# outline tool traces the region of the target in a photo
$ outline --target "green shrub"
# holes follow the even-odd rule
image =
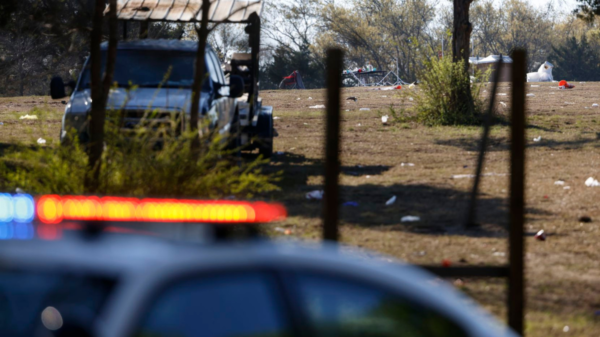
[[[194,136],[188,132],[177,134],[175,119],[170,126],[153,125],[149,118],[129,132],[121,132],[120,111],[109,111],[105,131],[105,150],[103,154],[99,194],[106,195],[145,197],[174,197],[221,198],[232,195],[242,198],[251,198],[257,194],[274,190],[278,188],[272,183],[278,178],[262,173],[262,166],[268,162],[260,158],[253,160],[241,160],[236,150],[227,149],[225,141],[221,136],[207,133],[202,138],[201,154],[194,160],[190,153],[190,144]],[[72,140],[63,145],[55,146],[51,144],[29,146],[15,145],[0,158],[0,185],[5,190],[14,190],[18,188],[33,194],[84,194],[84,179],[87,169],[87,156],[84,149],[75,139],[75,131],[68,135]],[[154,113],[149,111],[147,117]]]
[[[420,80],[419,89],[419,94],[415,96],[416,110],[419,121],[429,126],[438,125],[467,125],[478,124],[481,119],[479,118],[483,109],[483,101],[479,98],[483,82],[487,82],[490,72],[482,73],[477,71],[471,84],[470,75],[463,71],[464,63],[454,63],[451,56],[446,56],[442,58],[433,57],[425,61],[423,67],[418,75]],[[454,88],[458,89],[471,86],[475,109],[471,109],[469,102],[458,102],[452,98]]]

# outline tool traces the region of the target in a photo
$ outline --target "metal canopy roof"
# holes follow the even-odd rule
[[[118,0],[117,5],[117,11],[118,19],[123,20],[150,21],[189,22],[200,22],[202,17],[202,0]],[[211,0],[211,4],[209,12],[209,22],[220,22],[243,23],[248,22],[251,14],[256,13],[260,18],[263,8],[263,4],[262,0]],[[108,6],[104,12],[108,14]]]

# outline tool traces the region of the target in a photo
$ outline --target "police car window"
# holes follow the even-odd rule
[[[277,290],[277,286],[272,278],[267,274],[253,272],[251,273],[218,275],[187,280],[169,287],[151,306],[140,327],[136,336],[140,337],[145,336],[173,336],[184,337],[201,336],[206,337],[289,336],[288,321]]]
[[[114,280],[88,276],[50,273],[8,272],[3,270],[0,274],[0,336],[9,337],[51,336],[53,331],[86,327],[91,327],[102,309],[115,284]]]
[[[393,337],[397,336],[408,337],[461,337],[467,335],[460,327],[450,320],[435,312],[417,304],[380,289],[367,285],[334,278],[322,277],[315,275],[303,275],[298,277],[297,282],[300,299],[314,336],[351,336],[374,337]]]

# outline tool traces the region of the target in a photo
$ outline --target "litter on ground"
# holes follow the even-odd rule
[[[401,167],[407,166],[409,167],[413,167],[416,165],[413,163],[401,163]]]
[[[308,97],[308,100],[312,100],[313,98],[312,97]]]
[[[541,86],[539,85],[531,85],[531,87],[536,87],[536,88]]]
[[[535,94],[531,93],[530,93],[525,96],[529,97],[535,97]]]
[[[396,196],[393,196],[393,197],[389,199],[386,203],[386,206],[389,206],[395,203],[396,199]]]
[[[416,216],[405,216],[401,218],[401,222],[405,223],[408,222],[419,222],[421,220],[420,217]]]
[[[352,207],[357,207],[359,206],[358,202],[350,201],[343,203],[343,206]]]
[[[0,121],[0,126],[5,124],[1,122]]]
[[[324,191],[320,190],[316,190],[306,194],[306,199],[311,200],[321,200],[323,199]]]
[[[507,107],[507,104],[504,102],[499,102],[499,104],[503,107]]]
[[[327,107],[324,105],[315,105],[313,106],[309,106],[310,109],[323,109]]]
[[[409,101],[414,101],[413,97],[409,97]]]
[[[591,107],[599,107],[599,104],[595,103],[591,105],[593,106]]]
[[[280,117],[273,117],[274,120],[276,120],[280,119]]]
[[[496,95],[501,96],[507,96],[507,94],[505,93],[499,93]]]
[[[283,155],[286,153],[282,151],[278,151],[277,150],[276,155]]]
[[[298,97],[297,100],[298,101],[300,101],[302,99]]]
[[[590,177],[585,181],[585,185],[588,187],[596,187],[600,186],[600,182],[592,177]]]
[[[545,241],[547,237],[547,236],[544,230],[539,230],[534,237],[538,240],[541,241]]]
[[[387,124],[389,117],[388,115],[384,115],[386,116],[382,116],[381,119],[382,123],[385,125]]]
[[[39,138],[37,141],[38,144],[42,145],[46,144],[46,140],[42,138]]]
[[[363,111],[369,111],[372,109],[368,108],[361,108],[358,110]]]
[[[570,190],[572,188],[570,186],[566,186],[562,189],[566,190]]]
[[[559,185],[561,186],[565,184],[565,182],[561,180],[557,180],[559,181],[555,181],[554,184],[555,185]]]
[[[23,119],[36,120],[39,118],[35,115],[29,115],[27,114],[20,117],[20,119]]]
[[[535,142],[540,142],[542,138],[543,137],[539,136],[537,137],[536,137],[532,140]]]
[[[353,97],[349,97],[345,100],[352,100],[356,102],[357,101],[357,97],[351,96]]]

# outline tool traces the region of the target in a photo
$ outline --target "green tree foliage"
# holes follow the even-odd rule
[[[594,81],[600,79],[600,56],[597,51],[589,44],[585,34],[578,40],[574,37],[570,37],[563,44],[552,48],[552,52],[548,58],[554,65],[553,74],[555,79],[564,79],[574,81]]]

